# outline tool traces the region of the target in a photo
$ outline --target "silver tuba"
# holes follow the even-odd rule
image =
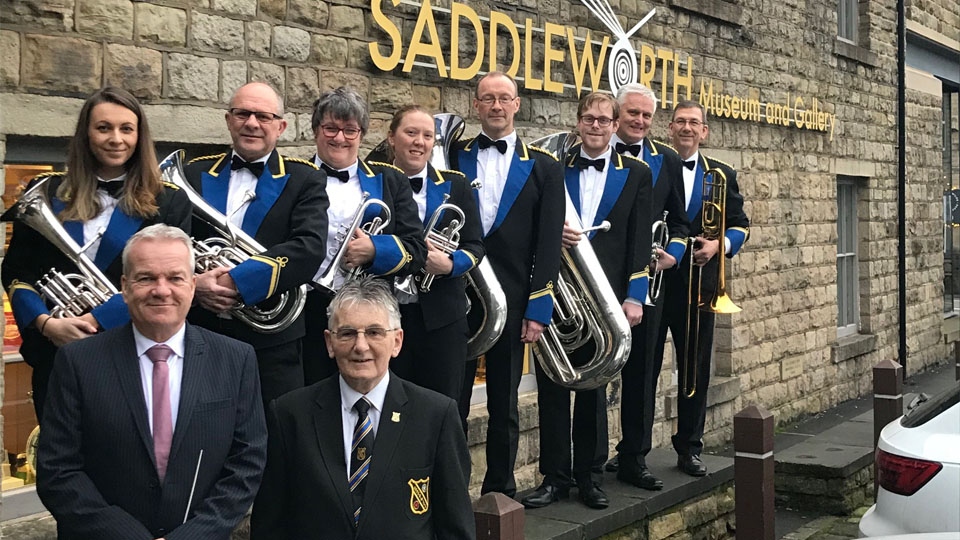
[[[562,260],[555,293],[554,317],[539,340],[533,344],[532,350],[548,378],[558,385],[575,390],[587,390],[597,388],[612,380],[625,365],[631,351],[631,330],[622,309],[588,240],[578,242],[576,247],[562,250]],[[574,133],[559,133],[535,141],[531,144],[546,148],[564,163],[570,150],[579,138]],[[579,367],[574,366],[569,355],[576,350],[592,343],[593,355]],[[568,192],[566,198],[566,219],[571,226],[584,230],[572,201]]]
[[[96,307],[106,302],[119,291],[85,253],[91,244],[102,235],[102,229],[96,237],[82,247],[77,244],[62,225],[50,206],[47,190],[49,177],[41,180],[21,196],[17,203],[3,216],[3,221],[16,220],[29,226],[49,241],[76,264],[81,274],[63,274],[52,267],[36,284],[38,292],[51,307],[50,316],[58,318],[81,316]]]
[[[339,246],[335,255],[323,275],[313,283],[315,287],[331,295],[335,294],[343,285],[347,281],[359,278],[364,274],[360,266],[347,270],[342,267],[343,257],[346,253],[347,245],[358,229],[372,236],[380,234],[390,223],[392,216],[389,207],[380,199],[371,198],[370,193],[363,192],[361,202],[351,222],[350,226],[345,228],[341,227],[336,236]],[[379,206],[381,211],[385,214],[385,219],[378,216],[366,224],[362,223],[365,213],[372,206]]]
[[[647,306],[655,306],[658,299],[662,288],[663,278],[663,271],[657,263],[659,262],[659,250],[664,249],[669,241],[669,231],[666,219],[669,212],[664,209],[661,219],[653,223],[652,228],[652,235],[653,241],[651,249],[650,268],[656,268],[656,270],[651,274],[646,298],[644,304]]]
[[[229,219],[203,199],[186,180],[182,169],[183,151],[177,150],[164,159],[160,166],[163,180],[175,185],[185,192],[193,206],[193,216],[209,224],[220,236],[202,240],[193,239],[193,245],[197,272],[204,272],[217,267],[232,268],[252,257],[264,252],[266,248],[247,234],[230,223]],[[240,303],[230,310],[232,316],[245,323],[259,333],[270,334],[281,332],[292,324],[302,312],[306,301],[306,286],[302,285],[294,289],[281,293],[273,307],[248,306]],[[248,192],[247,201],[256,197]]]

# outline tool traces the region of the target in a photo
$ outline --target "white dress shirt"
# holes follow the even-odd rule
[[[258,179],[247,167],[235,170],[231,170],[226,203],[226,212],[230,222],[239,229],[242,225],[244,217],[250,202],[255,198]],[[252,163],[264,163],[264,168],[270,155],[269,153],[261,158],[253,161]],[[231,154],[231,162],[236,153]]]
[[[605,186],[605,181],[610,165],[610,158],[612,154],[611,148],[596,158],[589,157],[581,148],[580,156],[587,159],[604,159],[604,169],[598,170],[592,166],[580,171],[580,216],[583,228],[591,227],[594,223]]]
[[[347,466],[347,478],[349,482],[351,457],[351,450],[353,439],[353,435],[359,416],[358,412],[353,408],[355,403],[364,396],[372,404],[367,413],[372,423],[373,434],[375,438],[378,432],[378,428],[383,411],[384,401],[390,378],[390,374],[388,370],[379,383],[367,394],[362,394],[353,389],[347,384],[342,375],[338,376],[341,400],[341,411],[345,462]]]
[[[615,150],[616,144],[619,143],[628,144],[619,137],[617,133],[614,133],[611,138],[610,142],[610,146]],[[629,155],[643,159],[643,155],[642,149],[639,153],[635,154],[628,151],[624,153],[627,155]],[[645,137],[633,144],[644,146]]]
[[[327,211],[328,223],[326,243],[327,249],[323,261],[313,279],[317,281],[327,269],[341,246],[341,242],[337,240],[338,233],[344,233],[351,223],[359,207],[363,195],[358,176],[358,161],[345,169],[350,174],[348,179],[345,183],[335,178],[328,178],[326,189],[330,203]],[[314,163],[319,167],[324,163],[315,155]]]
[[[423,183],[420,192],[413,191],[413,198],[417,205],[421,223],[426,224],[429,217],[424,214],[426,214],[427,194],[427,183],[431,182],[428,176],[428,166],[425,166],[420,173],[413,175],[413,177],[419,177],[423,178]]]
[[[110,195],[104,189],[96,189],[96,195],[100,204],[101,211],[97,216],[83,223],[83,235],[85,243],[90,243],[90,247],[84,252],[91,260],[95,260],[102,239],[98,237],[98,233],[102,228],[104,232],[109,225],[113,213],[118,203],[117,199]],[[116,178],[107,180],[98,177],[98,181],[123,183],[126,179],[128,175],[126,173]]]
[[[480,216],[485,237],[489,233],[495,222],[510,166],[515,151],[517,140],[516,131],[500,139],[507,142],[507,151],[501,154],[495,146],[478,151],[477,162],[477,175],[482,185],[478,192]]]
[[[175,432],[176,430],[182,381],[185,347],[185,324],[169,339],[164,343],[174,351],[167,361],[168,365],[170,392],[171,421]],[[158,343],[144,336],[132,324],[139,364],[143,394],[145,398],[149,426],[152,434],[153,430],[153,364],[146,354],[146,351]]]

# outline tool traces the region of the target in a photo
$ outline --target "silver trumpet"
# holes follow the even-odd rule
[[[266,248],[247,234],[230,223],[228,218],[204,200],[186,180],[182,168],[183,150],[177,150],[161,162],[161,175],[164,181],[175,185],[185,192],[193,206],[193,216],[207,223],[220,235],[203,240],[193,239],[193,247],[196,260],[196,271],[201,273],[219,267],[233,268],[252,257],[265,252]],[[301,314],[306,302],[306,285],[281,293],[272,307],[250,306],[239,303],[230,310],[231,315],[249,326],[259,333],[270,334],[281,332],[292,324]],[[257,196],[249,191],[245,201],[253,200]],[[277,261],[282,266],[283,262]]]
[[[653,223],[652,228],[652,234],[653,242],[651,250],[650,267],[657,269],[651,274],[646,298],[644,304],[648,306],[655,306],[661,291],[663,280],[663,271],[659,266],[659,250],[665,249],[669,239],[669,231],[666,219],[669,212],[664,210],[661,219]]]
[[[358,229],[372,236],[380,234],[391,222],[392,216],[390,209],[383,200],[371,198],[370,192],[363,192],[361,202],[348,228],[341,227],[337,232],[336,239],[339,244],[338,250],[323,275],[313,283],[315,287],[331,295],[335,294],[346,281],[360,278],[365,274],[359,265],[349,270],[342,267],[343,259],[349,243]],[[379,215],[366,224],[362,223],[365,213],[370,206],[378,206],[385,217],[381,219]]]
[[[54,318],[77,317],[106,302],[119,291],[84,252],[104,233],[102,228],[95,238],[83,246],[78,245],[65,229],[51,208],[47,192],[49,177],[41,180],[20,197],[18,201],[3,217],[3,221],[16,220],[29,226],[49,241],[76,264],[80,273],[63,274],[52,267],[36,284],[38,292],[51,307],[50,314]]]

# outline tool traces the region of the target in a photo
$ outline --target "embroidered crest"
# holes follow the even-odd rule
[[[413,479],[407,480],[411,490],[410,503],[410,509],[414,514],[419,515],[426,513],[429,509],[429,485],[430,477],[423,479]]]
[[[394,411],[391,418],[392,422],[400,422],[400,413],[395,411]]]
[[[364,446],[358,446],[356,450],[358,460],[362,462],[366,460],[366,454],[367,448]]]

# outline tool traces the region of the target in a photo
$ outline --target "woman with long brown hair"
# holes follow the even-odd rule
[[[82,106],[74,135],[69,145],[66,172],[45,173],[31,180],[26,190],[39,185],[52,211],[76,244],[85,247],[84,253],[115,286],[119,285],[122,268],[121,253],[127,239],[140,229],[156,223],[165,223],[189,231],[192,208],[187,196],[175,186],[162,182],[153,142],[143,108],[131,94],[120,88],[104,87],[90,96]],[[120,293],[80,316],[52,317],[49,303],[35,287],[42,276],[54,268],[62,274],[79,273],[74,257],[68,256],[40,233],[24,223],[15,221],[12,238],[0,271],[23,342],[20,353],[33,370],[33,399],[38,421],[42,416],[47,384],[57,347],[125,323],[130,319]],[[15,206],[2,217],[4,221],[15,220],[19,208]]]

